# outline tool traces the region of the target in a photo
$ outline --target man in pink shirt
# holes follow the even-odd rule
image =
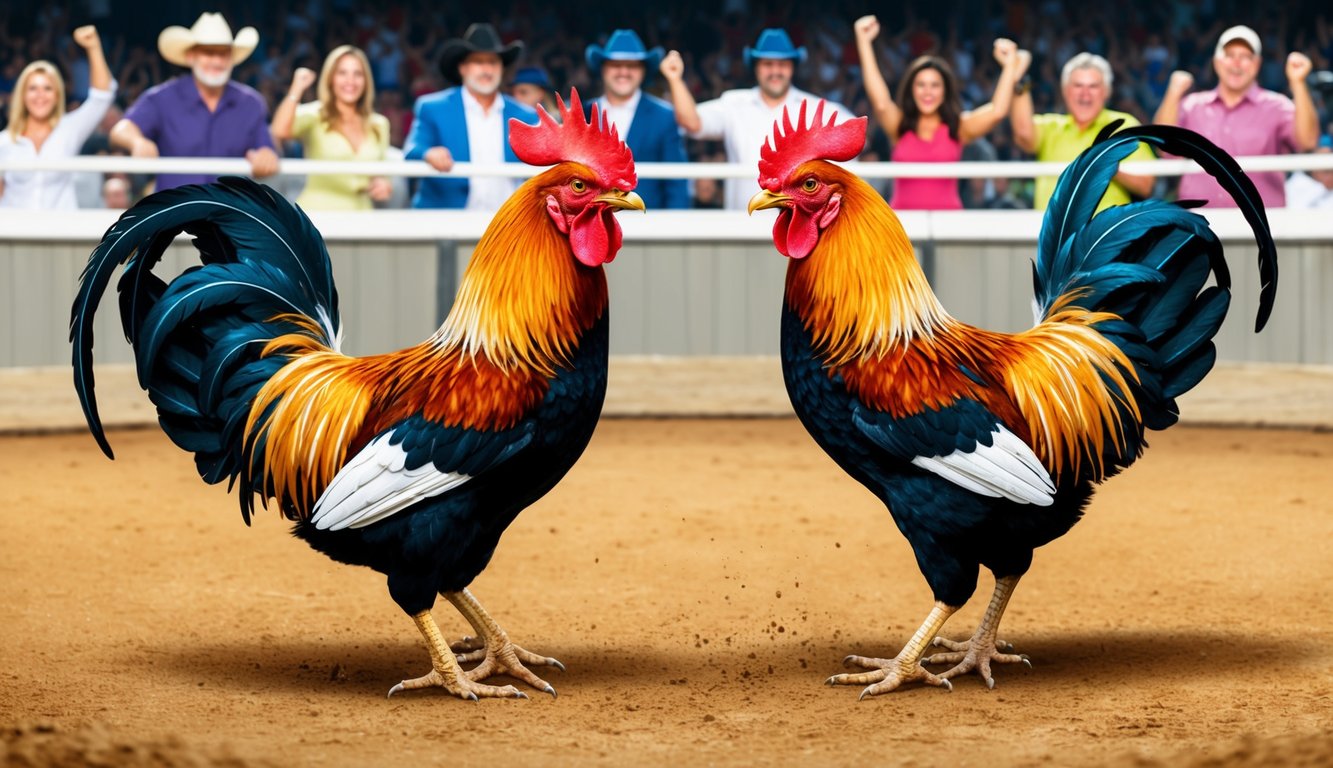
[[[1180,126],[1198,132],[1234,156],[1273,155],[1288,152],[1308,152],[1315,148],[1319,138],[1318,117],[1305,80],[1313,68],[1310,58],[1296,51],[1288,55],[1285,70],[1293,98],[1262,88],[1255,83],[1261,66],[1261,42],[1253,29],[1240,25],[1225,30],[1217,42],[1212,63],[1218,78],[1217,88],[1184,96],[1194,83],[1191,75],[1183,71],[1173,72],[1162,102],[1154,118],[1154,123]],[[1204,199],[1212,206],[1235,207],[1235,201],[1211,177],[1200,173],[1182,177],[1179,199]],[[1249,173],[1268,208],[1285,207],[1284,175],[1280,172]]]

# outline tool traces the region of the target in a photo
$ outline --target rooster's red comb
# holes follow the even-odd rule
[[[784,106],[782,122],[775,122],[772,144],[766,140],[760,151],[759,174],[759,186],[776,192],[794,169],[807,161],[817,159],[847,161],[859,155],[864,146],[868,119],[860,116],[835,126],[837,111],[831,113],[826,124],[822,121],[825,102],[821,98],[810,121],[806,120],[807,100],[801,103],[797,124],[793,126],[788,108]]]
[[[591,106],[591,120],[586,119],[577,90],[572,88],[569,106],[556,94],[561,122],[557,123],[545,109],[539,106],[539,125],[530,125],[513,118],[510,122],[510,144],[520,160],[531,165],[542,166],[575,161],[592,169],[602,187],[630,191],[637,185],[637,179],[632,154],[596,103]]]

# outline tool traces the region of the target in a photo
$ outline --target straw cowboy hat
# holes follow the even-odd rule
[[[248,26],[243,28],[234,36],[229,25],[220,13],[203,13],[192,27],[169,26],[160,33],[158,40],[159,53],[170,63],[184,67],[189,67],[186,54],[193,46],[228,46],[232,48],[232,65],[238,64],[248,58],[257,46],[259,38],[256,28]]]
[[[503,66],[507,67],[517,59],[524,49],[524,42],[515,41],[506,46],[493,26],[487,23],[474,23],[467,29],[462,38],[449,39],[443,46],[439,62],[440,72],[448,82],[459,83],[458,65],[471,53],[493,53],[499,56]]]

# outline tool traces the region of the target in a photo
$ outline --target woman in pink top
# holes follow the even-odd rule
[[[993,54],[1002,67],[992,101],[973,110],[963,112],[956,80],[947,62],[936,56],[922,56],[913,61],[903,78],[895,102],[881,73],[872,45],[881,30],[877,18],[872,15],[858,19],[854,26],[864,83],[875,117],[894,144],[891,159],[896,162],[953,162],[961,159],[963,146],[987,133],[1007,116],[1016,85],[1032,59],[1027,51],[1019,50],[1014,42],[1003,38],[995,41]],[[896,178],[891,206],[897,209],[933,210],[962,209],[956,178]]]

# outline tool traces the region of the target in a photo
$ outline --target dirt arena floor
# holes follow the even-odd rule
[[[993,692],[972,676],[958,681],[953,692],[918,687],[858,703],[858,689],[823,686],[846,653],[893,655],[932,604],[909,548],[876,501],[827,461],[794,420],[608,420],[562,486],[518,518],[473,590],[521,646],[562,659],[569,671],[548,674],[560,698],[468,703],[429,690],[385,699],[389,686],[429,666],[419,636],[373,572],[334,564],[291,537],[273,513],[245,528],[232,497],[199,481],[189,460],[153,429],[112,432],[119,460],[108,463],[84,434],[0,438],[0,660],[0,765],[657,765],[1331,765],[1333,750],[1333,432],[1178,428],[1157,436],[1143,461],[1102,489],[1084,523],[1042,551],[1014,597],[1002,634],[1031,657],[1034,669],[1000,667]],[[945,630],[954,637],[969,635],[991,586],[984,576],[977,598]],[[435,612],[447,634],[462,634],[464,622],[444,604]]]

